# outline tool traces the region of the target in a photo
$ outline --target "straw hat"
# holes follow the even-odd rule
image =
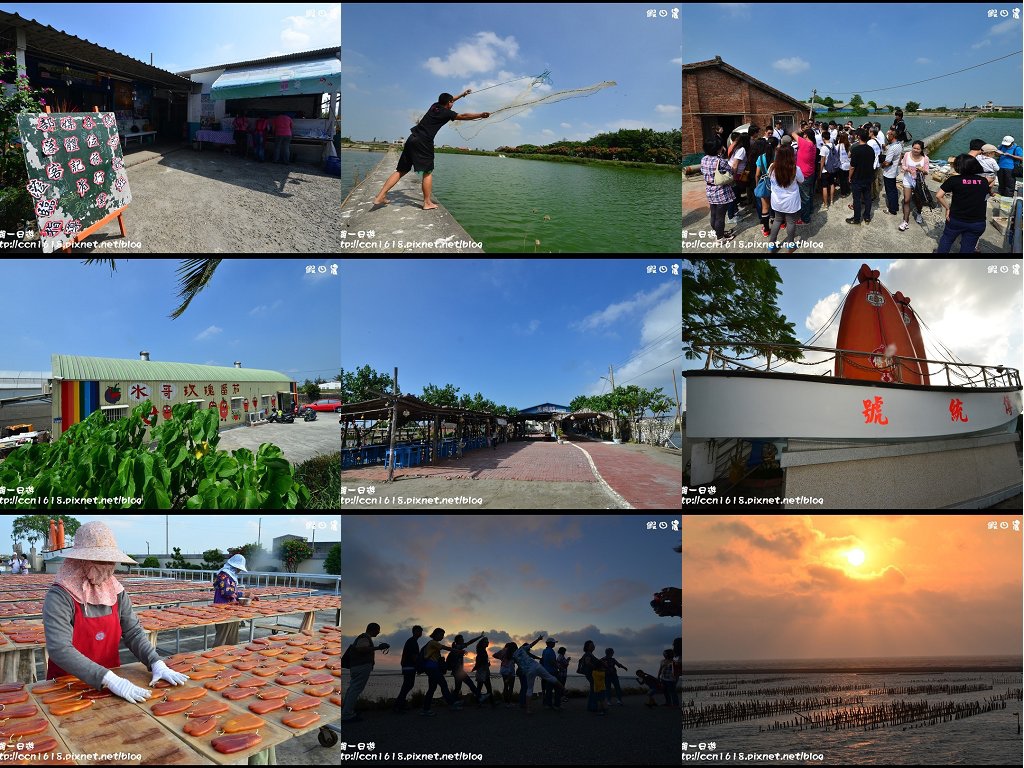
[[[73,559],[106,562],[119,562],[133,564],[138,563],[121,551],[118,547],[113,533],[105,523],[97,521],[86,523],[79,527],[74,537],[75,544],[72,548],[64,550],[62,554],[65,559]]]

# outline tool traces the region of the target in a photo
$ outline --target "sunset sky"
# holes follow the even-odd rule
[[[807,515],[685,516],[683,526],[683,625],[685,661],[1019,654],[1022,648],[1022,532],[1012,530],[1015,518],[984,513],[972,515]],[[988,521],[1009,524],[1007,529],[988,530]]]
[[[529,642],[543,632],[567,647],[573,674],[585,640],[594,640],[601,655],[610,645],[632,674],[638,666],[651,672],[680,631],[680,618],[659,618],[649,606],[654,593],[665,587],[680,587],[679,531],[646,529],[647,521],[668,523],[679,516],[446,515],[376,516],[342,515],[342,634],[350,639],[364,630],[373,621],[383,627],[378,641],[392,644],[390,656],[377,655],[377,671],[397,671],[402,647],[414,623],[424,626],[423,645],[432,628],[444,627],[447,645],[458,632],[468,639],[485,632],[494,652],[506,641]],[[543,640],[534,647],[536,655],[545,648]],[[471,652],[467,654],[467,669],[475,659]]]

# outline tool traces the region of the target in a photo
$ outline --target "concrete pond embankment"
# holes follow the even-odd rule
[[[393,150],[388,152],[366,178],[349,193],[341,206],[341,249],[370,255],[376,253],[483,253],[482,245],[476,243],[446,208],[435,198],[436,209],[424,210],[420,175],[412,172],[403,177],[389,193],[390,204],[383,206],[375,205],[374,199],[395,168],[399,154]]]

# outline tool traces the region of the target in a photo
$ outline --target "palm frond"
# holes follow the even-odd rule
[[[188,307],[190,303],[208,284],[222,259],[198,258],[200,259],[183,259],[177,271],[180,290],[178,296],[183,299],[182,304],[169,316],[173,319],[180,317]]]
[[[111,272],[116,271],[116,259],[86,259],[84,262],[85,265],[90,265],[94,263],[106,263],[110,266]]]

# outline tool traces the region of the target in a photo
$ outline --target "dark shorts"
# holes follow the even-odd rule
[[[831,172],[823,172],[821,175],[821,186],[826,188],[834,185],[835,181],[835,174]]]
[[[417,172],[430,173],[434,167],[434,150],[432,142],[425,141],[414,134],[409,137],[405,144],[397,166],[397,171],[403,174],[414,168]]]

